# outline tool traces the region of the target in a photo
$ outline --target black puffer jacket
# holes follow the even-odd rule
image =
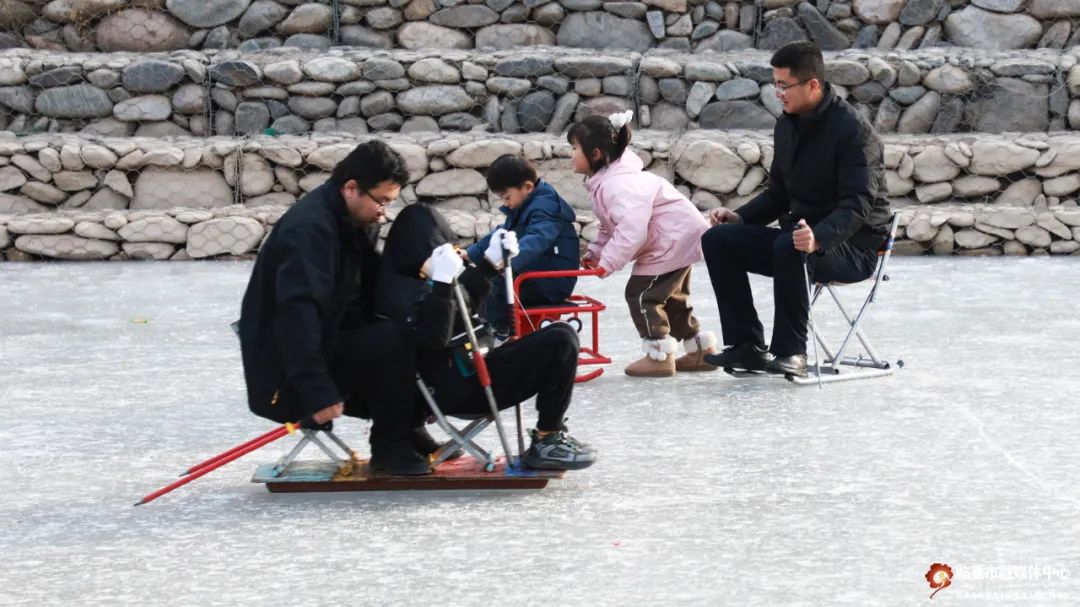
[[[339,331],[346,327],[358,328],[371,320],[379,259],[371,243],[372,234],[361,229],[349,217],[338,187],[329,181],[302,198],[281,217],[259,252],[242,304],[239,331],[249,406],[253,413],[279,422],[296,421],[343,399],[328,369]]]
[[[460,386],[462,382],[446,382],[448,371],[457,372],[460,361],[455,361],[451,342],[465,331],[452,285],[420,278],[421,267],[436,247],[455,240],[455,235],[443,216],[426,204],[413,204],[402,210],[395,219],[384,246],[375,300],[375,310],[378,315],[399,322],[418,351],[417,370],[436,392],[444,394],[445,386]],[[490,281],[497,273],[486,261],[474,266],[469,264],[457,280],[464,287],[474,326],[486,326],[486,322],[473,312],[481,309],[490,288]],[[455,395],[445,395],[452,400]]]
[[[846,241],[863,248],[873,250],[880,246],[887,233],[890,213],[885,194],[885,177],[882,141],[864,117],[851,105],[835,96],[831,86],[826,84],[824,99],[811,114],[803,116],[785,114],[777,121],[774,131],[775,148],[768,189],[736,211],[748,225],[766,225],[778,219],[782,227],[789,229],[801,219],[805,219],[826,251]]]

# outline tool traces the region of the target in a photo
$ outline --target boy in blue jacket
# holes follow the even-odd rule
[[[539,179],[534,166],[526,159],[508,153],[496,159],[487,172],[487,183],[491,191],[500,197],[505,205],[500,209],[506,216],[506,221],[499,229],[515,232],[520,246],[520,253],[512,259],[512,270],[515,276],[531,271],[576,270],[580,267],[579,240],[574,227],[575,215],[573,210],[551,185]],[[522,284],[519,303],[524,306],[561,304],[571,295],[576,283],[576,277],[530,280]],[[502,280],[495,280],[486,302],[485,316],[501,339],[509,334],[512,321],[507,304],[505,285]],[[467,249],[468,258],[475,264],[480,264],[492,235],[490,234]]]

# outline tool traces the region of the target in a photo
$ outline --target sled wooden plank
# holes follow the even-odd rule
[[[277,493],[302,492],[402,491],[407,490],[480,490],[543,489],[549,480],[563,478],[565,471],[529,470],[516,471],[506,474],[504,460],[499,458],[495,472],[485,472],[480,463],[470,457],[463,457],[456,460],[442,463],[433,474],[426,476],[393,476],[371,472],[366,460],[362,460],[350,476],[335,478],[336,466],[331,462],[318,461],[293,462],[279,477],[272,476],[273,464],[265,464],[258,467],[251,482],[264,483],[269,491]]]

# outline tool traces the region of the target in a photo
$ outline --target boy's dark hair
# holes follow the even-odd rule
[[[815,43],[808,41],[797,41],[786,44],[774,53],[770,62],[773,67],[789,69],[794,77],[801,81],[812,79],[816,79],[823,83],[825,82],[825,69],[823,56],[821,50]]]
[[[336,165],[332,173],[332,180],[337,187],[343,187],[349,180],[356,180],[362,190],[370,190],[385,181],[391,181],[403,187],[408,183],[408,171],[401,156],[382,140],[372,140],[360,144]]]
[[[535,185],[538,180],[536,169],[530,161],[520,156],[512,154],[504,154],[496,159],[489,167],[486,177],[488,187],[492,192],[501,193],[510,188],[519,188],[530,181]]]
[[[631,132],[629,124],[624,126],[616,132],[608,117],[599,115],[592,115],[572,125],[567,134],[567,141],[572,144],[577,143],[581,148],[588,162],[591,172],[596,173],[621,157],[630,142]],[[598,159],[593,159],[593,150],[600,150],[602,156]]]

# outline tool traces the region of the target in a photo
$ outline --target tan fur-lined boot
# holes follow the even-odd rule
[[[702,331],[692,338],[683,341],[683,346],[686,354],[676,359],[675,364],[677,371],[683,372],[714,371],[717,367],[710,365],[704,361],[704,355],[717,353],[716,345],[717,341],[714,333],[709,331]]]
[[[625,368],[625,373],[630,376],[639,377],[667,377],[674,376],[676,372],[675,360],[673,355],[677,348],[677,341],[670,337],[666,337],[658,340],[647,339],[643,340],[643,350],[646,355]]]

